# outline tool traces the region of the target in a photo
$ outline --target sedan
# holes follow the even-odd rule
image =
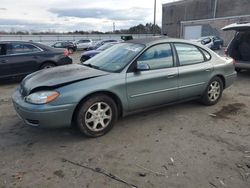
[[[68,56],[69,54],[67,50],[59,49],[55,49],[45,45],[37,43],[30,42],[16,41],[11,41],[7,42],[0,42],[0,79],[8,78],[13,77],[22,77],[41,69],[45,69],[61,65],[72,64],[72,59]]]
[[[70,54],[76,51],[77,49],[77,48],[76,44],[72,42],[65,41],[63,42],[57,42],[51,45],[53,48],[63,48],[68,50]]]
[[[184,40],[167,38],[149,38],[143,39],[133,40],[115,45],[85,62],[83,65],[77,64],[36,72],[26,77],[13,95],[12,98],[16,111],[26,124],[33,126],[44,127],[56,127],[76,125],[82,133],[90,137],[98,137],[110,131],[119,117],[124,116],[144,110],[170,104],[177,103],[189,100],[199,99],[204,105],[214,105],[220,100],[223,90],[231,85],[236,77],[232,58],[221,57],[212,51],[196,43],[189,42]]]

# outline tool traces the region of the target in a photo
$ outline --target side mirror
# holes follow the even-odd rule
[[[137,71],[145,71],[150,70],[150,66],[146,63],[137,63],[136,68]]]

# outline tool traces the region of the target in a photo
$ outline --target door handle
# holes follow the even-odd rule
[[[176,74],[170,74],[172,75],[168,75],[167,78],[170,78],[168,79],[176,77]]]
[[[209,68],[205,69],[206,72],[210,72],[211,70],[211,68]]]
[[[1,63],[7,63],[9,61],[7,60],[1,60]]]
[[[38,56],[33,56],[34,59],[38,59]]]

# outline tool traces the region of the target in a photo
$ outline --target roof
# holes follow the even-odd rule
[[[0,44],[5,44],[16,43],[31,44],[43,49],[49,50],[53,49],[55,49],[47,45],[41,43],[35,42],[23,41],[19,41],[15,40],[17,41],[0,41]]]
[[[137,39],[126,41],[124,42],[128,43],[143,44],[141,45],[149,46],[160,43],[167,42],[187,42],[191,43],[192,42],[183,39],[171,38],[164,36],[157,36],[155,37],[145,38]]]

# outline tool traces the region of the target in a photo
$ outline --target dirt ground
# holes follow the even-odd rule
[[[166,107],[160,109],[142,113],[120,119],[114,129],[105,136],[94,139],[90,139],[83,136],[74,129],[43,129],[26,126],[17,116],[13,108],[10,97],[19,83],[7,83],[0,85],[0,187],[73,187],[96,188],[110,187],[115,188],[137,187],[144,188],[221,188],[225,187],[234,188],[250,188],[250,182],[250,72],[242,72],[238,77],[233,86],[224,91],[221,101],[215,106],[206,107],[196,102],[192,102]],[[72,57],[79,59],[79,52]],[[124,180],[123,182],[114,179]]]

